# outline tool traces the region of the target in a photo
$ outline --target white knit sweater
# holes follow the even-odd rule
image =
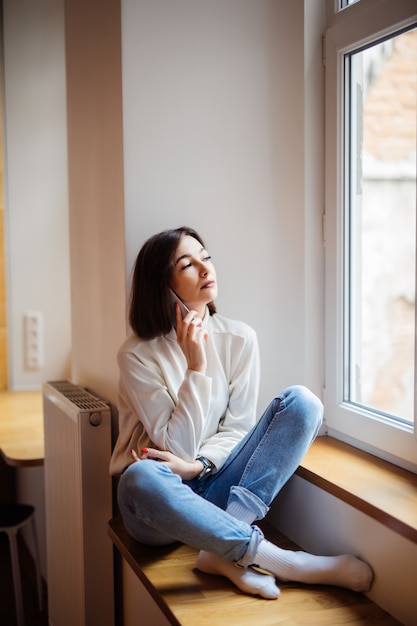
[[[209,458],[215,465],[217,471],[221,468],[230,452],[255,423],[260,373],[258,344],[255,332],[246,324],[228,319],[217,314],[209,316],[207,311],[203,323],[209,334],[209,341],[205,344],[207,355],[207,370],[205,375],[188,369],[186,360],[177,342],[174,329],[167,335],[144,341],[132,333],[125,341],[118,354],[120,373],[118,406],[119,414],[119,435],[110,461],[110,472],[115,475],[120,474],[132,461],[130,450],[135,449],[140,456],[140,449],[147,446],[169,451],[185,460],[192,461],[199,455]]]

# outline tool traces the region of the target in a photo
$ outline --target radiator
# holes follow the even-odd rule
[[[44,431],[45,435],[45,487],[48,608],[50,626],[110,626],[114,624],[113,560],[112,547],[107,535],[107,523],[112,514],[111,480],[108,467],[111,450],[111,414],[109,406],[82,387],[66,381],[54,381],[43,384]]]

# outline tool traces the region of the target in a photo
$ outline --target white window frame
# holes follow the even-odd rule
[[[343,247],[344,243],[343,190],[344,148],[343,128],[344,90],[343,81],[344,55],[362,46],[398,31],[417,22],[416,0],[361,0],[338,12],[334,0],[328,0],[328,14],[330,22],[325,34],[324,49],[325,77],[325,249],[325,291],[326,295],[325,310],[325,374],[324,397],[326,426],[328,434],[417,473],[417,422],[416,418],[417,396],[415,402],[414,425],[397,423],[359,407],[348,404],[343,400],[344,350],[343,324],[344,304]]]

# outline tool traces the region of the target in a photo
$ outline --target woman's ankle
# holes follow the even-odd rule
[[[290,581],[308,584],[325,584],[339,586],[360,592],[368,591],[372,583],[373,573],[369,564],[351,555],[329,556],[319,556],[300,551],[285,550],[265,540],[260,543],[257,554],[257,564],[263,569],[272,573],[281,581]]]
[[[277,585],[274,577],[256,571],[250,568],[239,567],[235,563],[227,561],[211,552],[200,551],[197,561],[197,568],[204,573],[223,576],[227,578],[237,586],[242,591],[251,595],[258,595],[266,599],[276,599],[280,594],[280,590]]]

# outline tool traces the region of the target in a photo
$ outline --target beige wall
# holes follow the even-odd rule
[[[122,118],[120,0],[66,0],[65,5],[65,20],[67,83],[69,188],[71,276],[72,357],[72,381],[88,386],[111,401],[115,401],[118,375],[115,357],[116,352],[126,333],[125,318],[125,254],[124,219]]]

